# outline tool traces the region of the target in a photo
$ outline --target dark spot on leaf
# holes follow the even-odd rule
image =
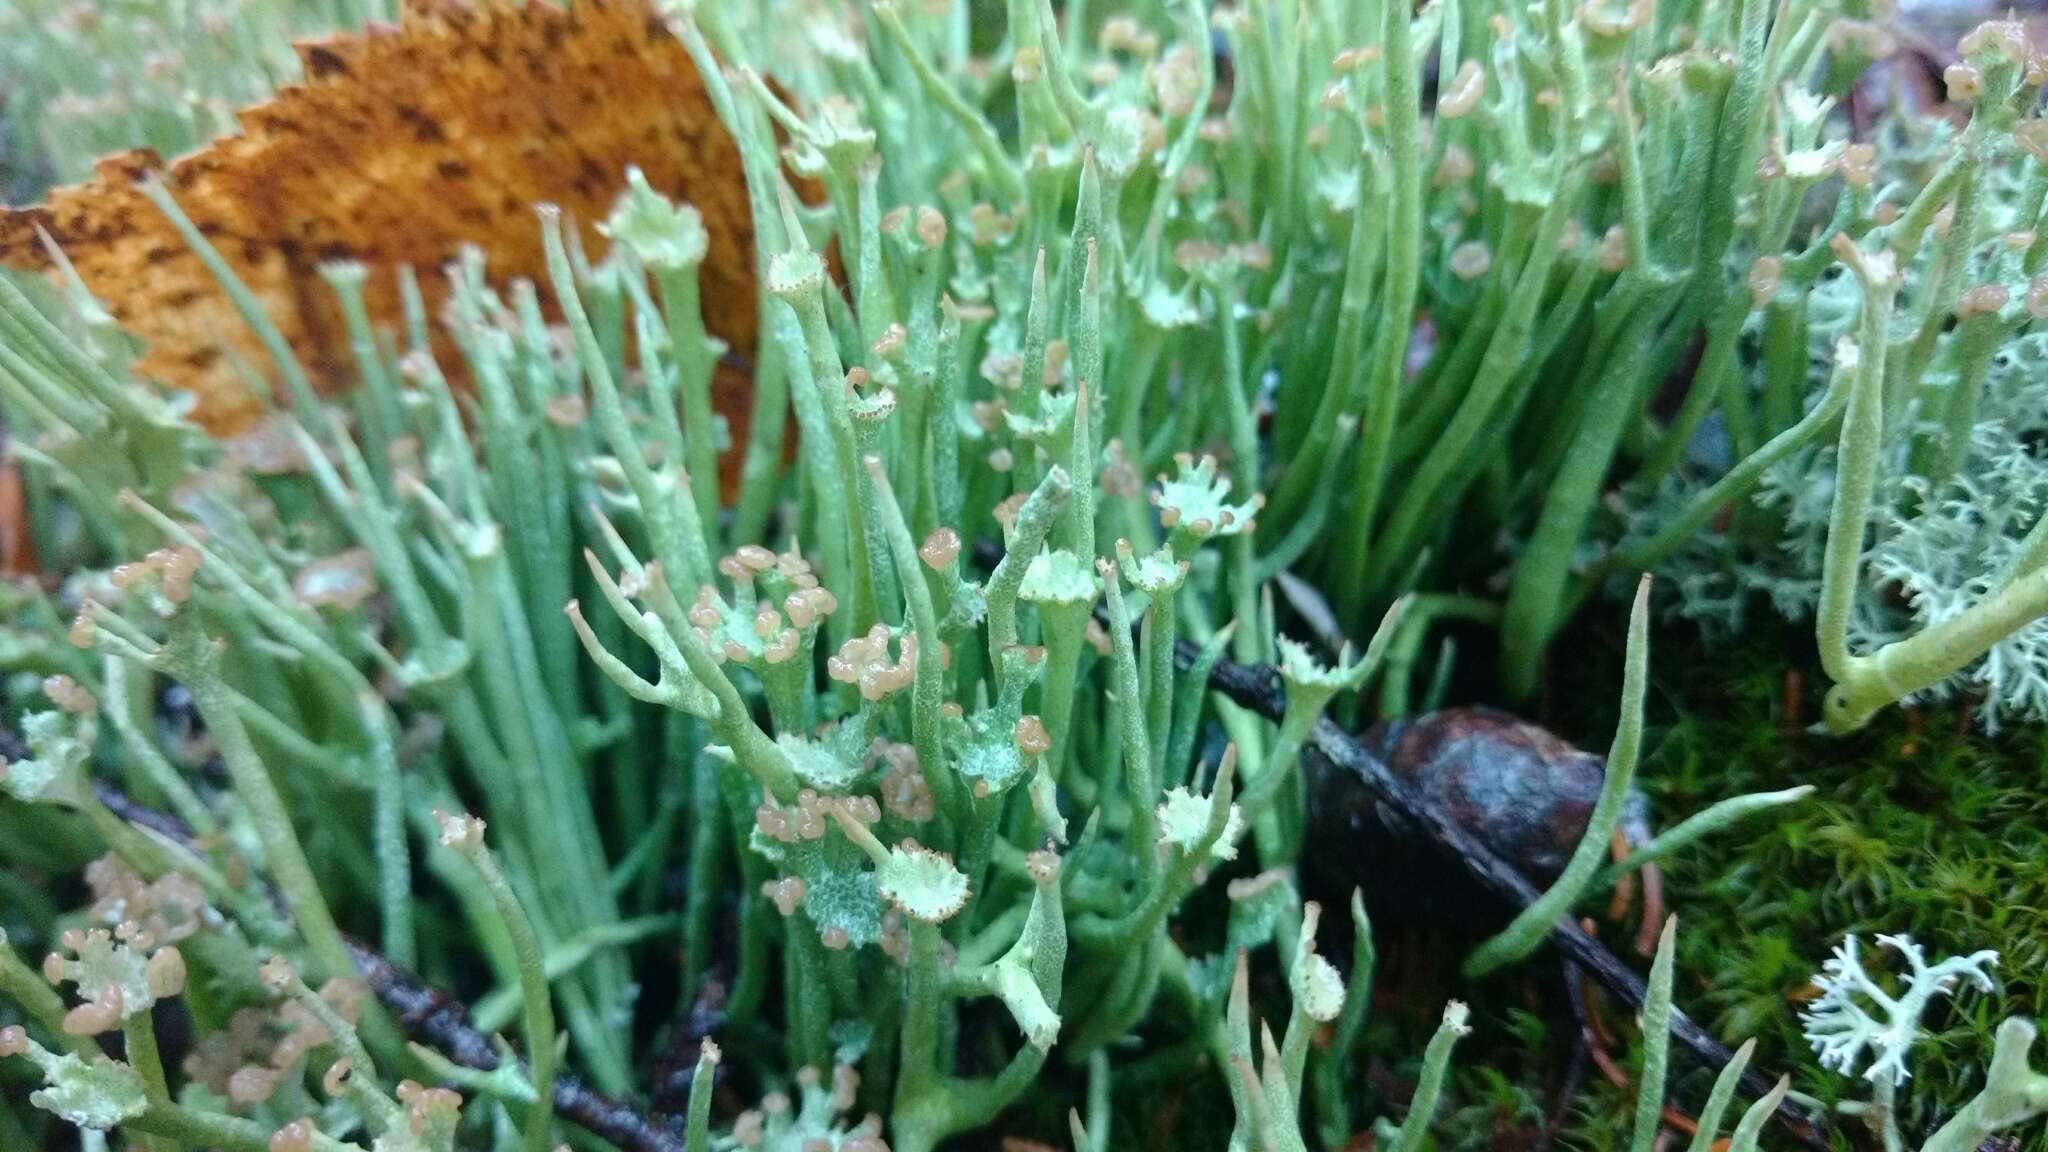
[[[412,131],[416,139],[422,143],[443,143],[447,140],[445,134],[437,121],[417,108],[410,105],[400,104],[394,106],[394,112]]]
[[[315,78],[323,78],[333,75],[348,75],[350,70],[345,60],[332,50],[322,46],[315,45],[306,47],[305,62],[309,75]]]

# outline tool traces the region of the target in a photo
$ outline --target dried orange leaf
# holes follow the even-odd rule
[[[431,310],[447,293],[439,268],[465,244],[481,248],[493,281],[522,277],[546,282],[535,203],[558,203],[593,255],[605,249],[597,230],[636,164],[654,188],[700,210],[710,249],[701,271],[706,326],[736,349],[749,350],[757,324],[750,218],[739,160],[687,52],[646,0],[579,0],[571,7],[489,2],[408,4],[400,22],[299,44],[306,80],[237,115],[243,131],[170,163],[162,178],[185,211],[240,275],[322,382],[352,379],[340,312],[316,268],[323,261],[349,259],[368,265],[367,299],[373,323],[396,329],[402,320],[395,268],[414,265]],[[225,295],[135,183],[163,166],[155,154],[138,150],[105,158],[93,179],[53,191],[45,205],[0,214],[0,263],[25,269],[48,266],[36,229],[46,229],[118,322],[146,343],[138,372],[196,396],[196,418],[218,433],[239,430],[258,412],[237,364],[268,370],[268,361]],[[725,385],[719,406],[736,425],[744,418],[745,395]]]

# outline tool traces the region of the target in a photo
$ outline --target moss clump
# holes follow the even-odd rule
[[[1844,934],[1907,933],[1937,955],[1997,947],[1999,991],[1940,1002],[1923,1020],[1929,1035],[1914,1051],[1911,1079],[1901,1088],[1901,1121],[1909,1139],[1930,1130],[1976,1092],[1998,1023],[2006,1014],[2035,1012],[2048,981],[2048,796],[2040,788],[2043,736],[2030,730],[1990,740],[1954,710],[1891,713],[1851,740],[1811,735],[1802,726],[1815,715],[1811,681],[1791,681],[1801,664],[1766,636],[1732,651],[1680,654],[1658,677],[1681,713],[1645,766],[1653,808],[1664,818],[1693,810],[1700,799],[1798,782],[1817,786],[1814,798],[1667,864],[1668,900],[1685,911],[1680,994],[1694,1015],[1720,1035],[1759,1037],[1760,1059],[1793,1072],[1800,1089],[1830,1101],[1864,1097],[1865,1083],[1820,1069],[1793,1010],[1813,995],[1812,976]]]

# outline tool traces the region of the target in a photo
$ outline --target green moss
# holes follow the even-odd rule
[[[1732,651],[1674,653],[1659,678],[1681,714],[1644,770],[1644,785],[1660,818],[1678,817],[1721,795],[1806,782],[1819,788],[1813,799],[1666,863],[1667,901],[1682,917],[1679,1003],[1726,1039],[1758,1036],[1760,1065],[1791,1072],[1799,1089],[1827,1098],[1862,1098],[1865,1085],[1818,1068],[1792,1010],[1810,994],[1809,979],[1844,934],[1906,933],[1940,955],[1990,947],[2000,952],[1999,992],[1937,1002],[1901,1093],[1907,1137],[1923,1134],[1965,1102],[1980,1084],[1994,1031],[2003,1016],[2036,1012],[2048,978],[2048,795],[2040,787],[2043,740],[2037,732],[1989,740],[1956,710],[1894,712],[1851,740],[1808,734],[1818,698],[1809,673],[1804,690],[1787,690],[1787,676],[1805,666],[1778,638],[1763,637]],[[1787,697],[1799,702],[1800,715],[1786,714]]]

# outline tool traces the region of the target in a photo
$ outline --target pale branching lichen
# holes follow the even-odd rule
[[[1887,991],[1865,967],[1854,934],[1841,943],[1813,981],[1821,992],[1801,1013],[1805,1033],[1824,1066],[1848,1075],[1859,1075],[1872,1082],[1902,1083],[1911,1075],[1906,1064],[1912,1048],[1921,1037],[1921,1017],[1934,998],[1951,995],[1966,982],[1984,993],[1996,987],[1987,969],[1999,961],[1996,951],[1985,950],[1928,964],[1924,949],[1906,936],[1878,935],[1878,946],[1895,953],[1907,963],[1896,991]]]

